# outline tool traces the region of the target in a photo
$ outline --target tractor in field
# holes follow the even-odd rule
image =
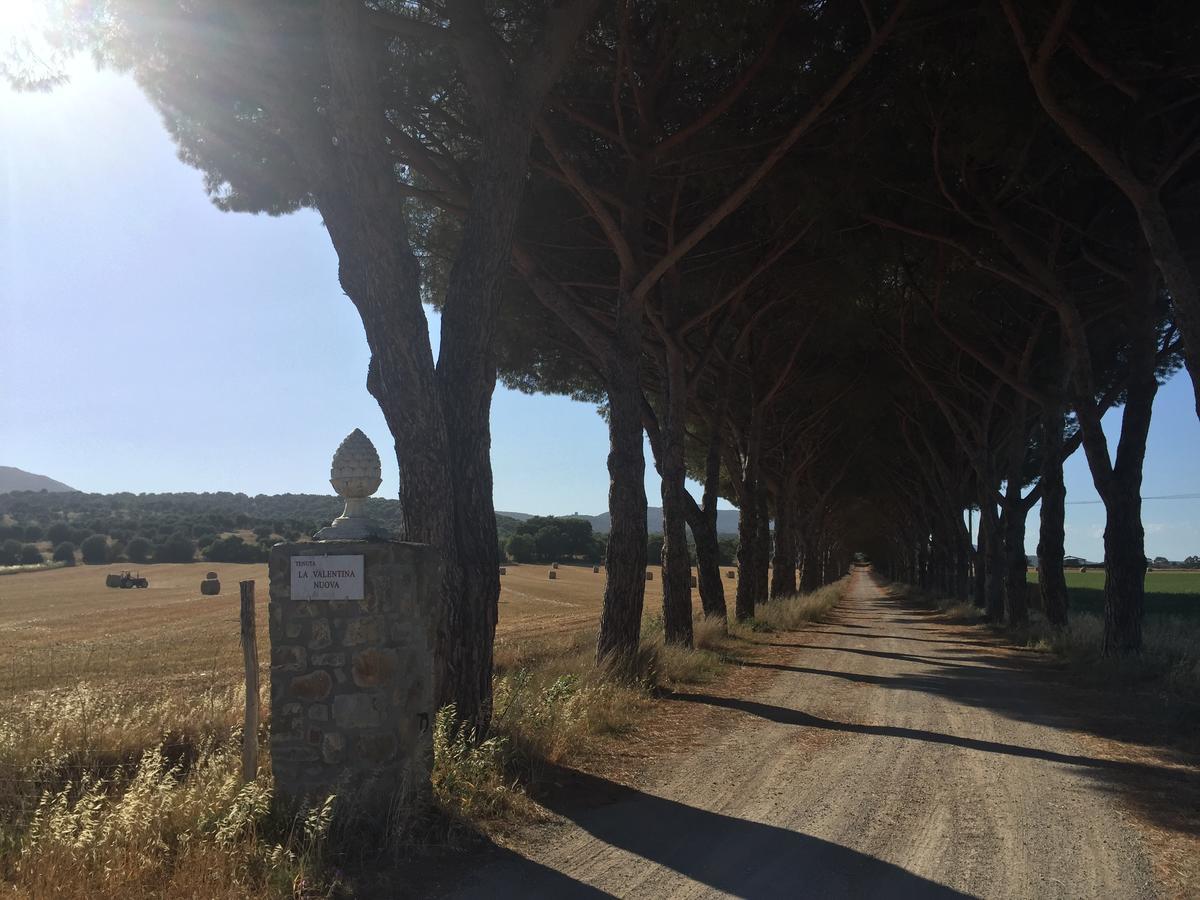
[[[148,579],[139,575],[141,574],[134,574],[127,570],[119,574],[108,574],[106,577],[106,586],[111,587],[124,589],[139,588],[148,588],[149,584]]]

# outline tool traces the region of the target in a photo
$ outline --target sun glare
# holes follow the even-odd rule
[[[33,39],[48,25],[49,16],[45,0],[0,0],[0,46],[7,46],[16,43],[23,43]]]
[[[50,33],[62,18],[63,10],[62,0],[0,0],[0,87],[6,81],[11,85],[29,87],[55,83],[61,76],[62,56],[61,48]]]

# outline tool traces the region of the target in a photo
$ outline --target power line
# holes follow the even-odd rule
[[[1186,494],[1164,495],[1142,497],[1142,501],[1153,500],[1191,500],[1200,499],[1200,493],[1190,493]],[[1103,500],[1098,500],[1076,501],[1066,501],[1066,505],[1101,504]]]

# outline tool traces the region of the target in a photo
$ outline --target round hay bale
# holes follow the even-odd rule
[[[646,581],[648,582],[653,581],[653,573],[647,570],[646,575]]]
[[[507,572],[506,567],[500,567],[499,569],[499,573],[501,576],[506,575]]]
[[[210,571],[206,573],[205,579],[210,580],[217,580],[219,577],[217,572],[213,571]]]
[[[117,574],[108,574],[106,576],[105,583],[106,587],[115,588],[119,588],[121,583],[121,575]]]
[[[202,595],[210,596],[219,594],[221,586],[219,581],[215,579],[206,579],[201,582],[200,589]]]
[[[551,569],[548,573],[548,580],[554,580],[557,578],[557,574],[555,570]]]
[[[601,567],[597,566],[593,566],[593,573],[599,573]]]
[[[690,580],[690,584],[693,588],[697,587],[697,578],[696,576],[692,576]]]
[[[731,580],[735,579],[736,575],[735,571],[731,570],[726,573],[726,578]]]
[[[559,564],[556,562],[552,564],[552,569],[556,570],[559,568]]]
[[[1078,570],[1080,574],[1086,574],[1088,571],[1088,567],[1084,566],[1079,568],[1079,570]]]

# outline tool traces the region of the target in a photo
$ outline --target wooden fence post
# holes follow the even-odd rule
[[[251,580],[240,581],[240,638],[243,651],[245,671],[245,711],[243,737],[242,772],[244,783],[255,779],[258,765],[259,697],[259,674],[256,639],[255,602],[255,582]]]

